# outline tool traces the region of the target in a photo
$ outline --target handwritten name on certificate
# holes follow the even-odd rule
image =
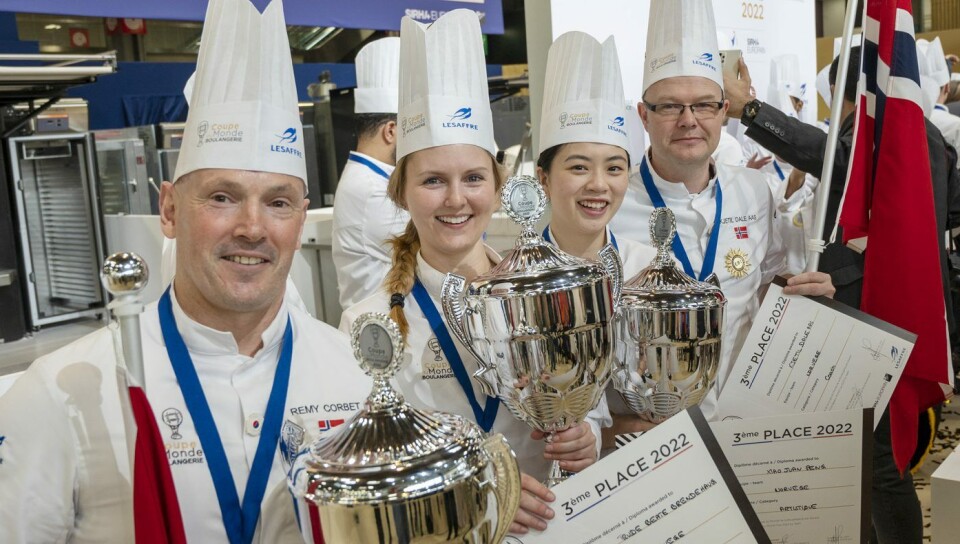
[[[552,489],[556,496],[552,506],[556,513],[545,532],[509,537],[503,542],[511,544],[563,543],[570,544],[706,542],[722,544],[770,542],[698,407],[680,413]]]
[[[865,541],[870,529],[868,490],[871,484],[872,466],[872,409],[831,412],[818,412],[739,420],[712,422],[710,426],[768,535],[774,543],[857,543]]]
[[[916,340],[915,335],[840,303],[821,297],[786,296],[781,292],[786,280],[777,277],[771,285],[719,397],[718,410],[722,419],[752,417],[758,414],[766,415],[873,408],[876,426],[902,373]]]

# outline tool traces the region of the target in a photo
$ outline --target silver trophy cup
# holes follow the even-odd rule
[[[448,273],[440,295],[449,327],[478,360],[479,368],[475,375],[487,395],[496,395],[516,418],[543,432],[554,433],[580,423],[599,401],[611,374],[614,342],[613,322],[622,283],[622,267],[617,251],[609,244],[599,252],[599,262],[583,260],[564,253],[546,242],[532,229],[546,208],[546,197],[538,181],[530,176],[512,177],[504,187],[501,197],[503,209],[524,228],[514,249],[494,268],[467,285],[463,277]],[[555,461],[546,483],[552,486],[565,478]]]
[[[400,367],[403,356],[403,342],[396,324],[384,314],[367,313],[352,325],[353,352],[375,385],[362,410],[327,439],[320,440],[296,461],[289,484],[296,496],[317,506],[325,543],[434,544],[449,542],[483,544],[503,541],[520,503],[520,475],[516,458],[501,434],[486,437],[477,425],[457,415],[412,409],[388,383]]]
[[[726,299],[720,289],[716,276],[712,274],[701,283],[679,269],[670,254],[671,243],[676,234],[675,217],[669,208],[655,209],[650,219],[651,239],[659,251],[653,263],[624,284],[617,327],[617,354],[613,382],[628,407],[639,416],[654,422],[660,422],[691,406],[699,404],[714,385],[720,361]]]

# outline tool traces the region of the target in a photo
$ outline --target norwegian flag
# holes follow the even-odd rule
[[[128,391],[133,418],[136,423],[136,432],[133,477],[135,543],[185,544],[186,540],[181,513],[174,483],[161,436],[151,407],[143,388],[128,382]]]
[[[839,222],[843,230],[843,242],[867,236],[861,310],[918,335],[917,342],[890,402],[891,436],[895,462],[902,473],[907,468],[917,442],[918,413],[944,400],[952,382],[937,236],[943,236],[937,229],[924,118],[910,0],[867,0],[865,7],[863,52],[853,151]]]
[[[343,424],[346,421],[343,419],[336,420],[318,420],[318,427],[321,432],[325,432]]]
[[[748,237],[747,226],[735,226],[734,231],[737,239],[747,239]]]

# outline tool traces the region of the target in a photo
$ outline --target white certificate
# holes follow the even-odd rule
[[[766,531],[773,543],[864,543],[870,533],[869,500],[872,472],[872,409],[823,412],[715,422],[709,424]]]
[[[721,418],[743,418],[765,415],[874,408],[874,428],[889,401],[915,343],[915,335],[838,302],[822,297],[787,296],[781,292],[786,281],[778,276],[771,285],[719,397],[718,410]]]
[[[556,496],[552,506],[556,513],[545,532],[507,537],[504,544],[594,544],[627,542],[642,543],[709,542],[721,544],[769,542],[759,521],[700,411],[696,407],[680,413],[552,489]]]

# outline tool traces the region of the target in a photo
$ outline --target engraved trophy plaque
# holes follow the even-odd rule
[[[521,488],[516,458],[501,434],[486,437],[477,425],[459,416],[413,409],[389,383],[403,360],[403,341],[397,325],[385,314],[371,313],[362,315],[353,325],[351,333],[354,353],[364,371],[373,378],[373,389],[362,410],[329,437],[313,444],[292,469],[290,485],[296,496],[317,506],[324,541],[382,544],[436,544],[444,542],[499,543],[507,533],[519,504]]]
[[[617,353],[613,382],[628,407],[639,416],[654,422],[660,422],[686,408],[700,403],[715,383],[721,354],[721,345],[726,299],[720,289],[716,276],[712,274],[701,283],[678,268],[670,253],[671,244],[676,234],[676,225],[673,213],[669,208],[657,208],[650,217],[651,239],[658,252],[651,264],[624,284],[617,327]]]
[[[613,322],[622,283],[622,266],[617,251],[609,244],[598,253],[599,262],[589,261],[568,255],[545,241],[533,228],[546,208],[546,197],[538,180],[528,175],[509,178],[501,193],[501,203],[506,213],[523,228],[514,248],[499,264],[467,285],[464,278],[449,273],[442,287],[441,299],[448,324],[458,338],[478,360],[480,368],[474,375],[487,395],[497,395],[514,416],[540,431],[554,433],[580,423],[598,403],[611,374],[614,339]],[[554,461],[546,485],[553,485],[565,478]]]

